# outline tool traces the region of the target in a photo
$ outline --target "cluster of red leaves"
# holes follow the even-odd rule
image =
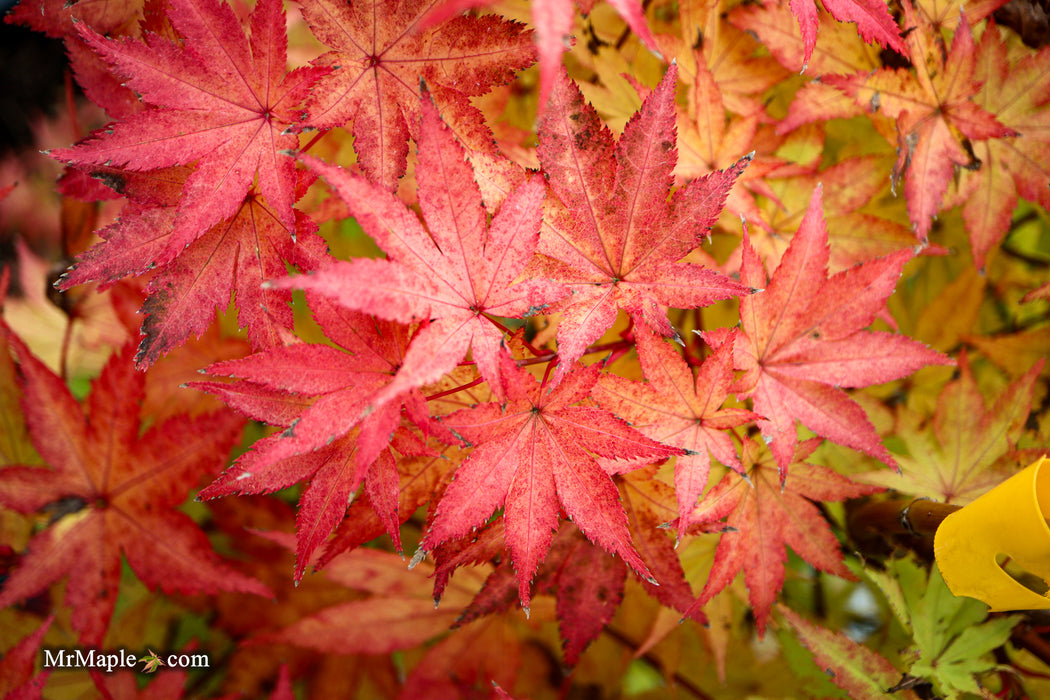
[[[49,152],[69,167],[61,188],[68,197],[125,200],[120,216],[60,279],[59,289],[147,275],[141,343],[113,353],[82,407],[6,324],[1,339],[32,444],[47,466],[16,463],[0,470],[0,505],[49,518],[0,589],[0,608],[27,600],[61,578],[80,644],[103,645],[117,601],[122,556],[148,588],[185,594],[270,593],[272,589],[221,561],[203,531],[177,507],[200,485],[200,499],[270,493],[301,484],[294,540],[296,585],[313,565],[366,596],[291,620],[279,630],[254,628],[255,643],[288,643],[345,653],[382,653],[425,643],[454,622],[481,639],[492,632],[480,618],[554,593],[567,664],[573,664],[613,618],[632,570],[649,596],[691,618],[743,570],[758,633],[763,634],[785,577],[786,546],[820,571],[852,579],[829,523],[815,505],[879,491],[807,460],[824,438],[899,468],[864,409],[844,390],[890,382],[953,359],[898,332],[868,329],[877,319],[895,326],[886,306],[907,263],[928,244],[935,215],[958,199],[979,268],[1004,235],[1018,195],[1047,207],[1050,151],[1046,49],[1012,64],[996,26],[972,29],[994,6],[947,18],[907,1],[896,19],[882,2],[823,2],[832,18],[855,23],[862,41],[841,55],[817,38],[845,31],[805,0],[731,8],[682,3],[682,36],[650,31],[638,2],[612,3],[645,45],[673,59],[653,89],[631,77],[632,108],[618,137],[559,62],[572,26],[572,2],[534,2],[535,33],[493,14],[453,16],[484,1],[302,0],[301,17],[327,53],[289,71],[286,16],[280,0],[260,0],[242,16],[220,0],[170,0],[134,8],[87,3],[34,16],[27,1],[10,17],[64,39],[84,92],[116,120],[74,146]],[[212,324],[232,300],[253,354],[203,363],[210,379],[189,384],[228,405],[205,415],[157,419],[140,411],[153,364]],[[808,125],[865,114],[898,149],[892,177],[902,180],[911,228],[861,210],[876,198],[879,160],[852,156],[822,170],[818,158],[793,161],[786,155],[824,144]],[[540,87],[535,151],[522,142],[496,145],[491,116],[470,100],[513,80],[538,54]],[[402,552],[402,526],[414,517],[419,537],[413,565],[432,557],[435,600],[462,566],[491,567],[484,582],[432,614],[417,578],[397,578],[394,557],[357,549],[385,532]],[[386,257],[333,258],[318,231],[333,211],[353,218]],[[698,599],[674,549],[678,541],[712,531],[721,535]],[[801,68],[818,78],[797,90],[783,120],[774,120],[760,96],[781,76]],[[739,327],[687,329],[678,319],[727,299],[738,305]],[[352,133],[356,162],[344,167],[305,152],[343,127]],[[753,231],[718,261],[702,247],[716,225],[735,235],[741,227],[723,212],[749,218]],[[358,617],[394,626],[385,642],[336,639],[335,627]],[[237,413],[275,428],[226,465],[246,421]],[[296,332],[295,289],[324,337],[309,343]],[[833,219],[864,230],[828,232],[822,192],[833,191]],[[695,46],[689,18],[698,15],[717,31]],[[773,59],[739,48],[749,32],[764,43]],[[461,652],[448,639],[433,648],[434,663]],[[864,41],[899,55],[889,68]],[[310,205],[324,186],[340,201]],[[687,107],[675,99],[681,81],[688,90]],[[708,489],[713,463],[722,478]],[[800,440],[799,425],[819,437]]]

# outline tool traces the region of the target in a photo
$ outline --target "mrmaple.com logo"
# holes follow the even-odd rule
[[[142,672],[151,673],[162,667],[167,667],[175,669],[210,668],[210,656],[205,653],[172,653],[159,655],[151,649],[146,654],[138,655],[128,650],[121,649],[103,652],[95,649],[78,649],[59,648],[55,649],[43,649],[43,668],[48,669],[96,669],[107,673],[123,669],[135,669],[139,663],[143,664]]]

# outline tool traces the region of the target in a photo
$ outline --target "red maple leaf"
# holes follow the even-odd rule
[[[519,675],[528,675],[521,658],[528,655],[528,642],[518,637],[518,626],[512,617],[488,619],[457,630],[429,648],[405,680],[401,693],[402,697],[410,697],[416,700],[445,700],[449,698],[469,698],[499,700],[517,700],[502,687],[514,688]]]
[[[0,502],[20,512],[51,511],[51,525],[31,539],[29,549],[0,591],[0,607],[6,607],[37,592],[67,575],[65,599],[72,609],[72,623],[84,645],[101,645],[116,603],[121,574],[122,555],[142,581],[152,589],[190,594],[234,590],[269,595],[267,587],[221,563],[198,525],[177,510],[203,474],[217,472],[240,434],[243,420],[226,410],[193,419],[179,415],[141,433],[139,407],[144,394],[145,374],[136,372],[131,361],[133,344],[112,356],[93,386],[83,411],[63,382],[30,353],[17,337],[8,335],[22,376],[23,408],[33,443],[50,468],[15,465],[0,470]]]
[[[708,623],[707,617],[694,605],[695,597],[685,574],[677,547],[677,542],[665,525],[679,516],[675,508],[674,489],[657,477],[658,466],[654,465],[641,468],[623,475],[618,480],[621,498],[628,516],[629,525],[639,551],[652,570],[654,578],[660,585],[646,581],[642,584],[648,594],[664,605],[681,613],[683,619],[692,619],[704,625]]]
[[[280,630],[265,632],[252,638],[250,644],[290,644],[332,654],[387,654],[395,650],[415,647],[446,632],[479,582],[479,574],[454,582],[450,589],[450,605],[436,609],[431,595],[430,567],[425,565],[408,572],[403,559],[392,553],[369,548],[362,548],[342,555],[331,562],[321,574],[324,579],[365,594],[347,602],[331,605],[311,614],[299,615]],[[290,544],[284,533],[258,533],[280,543]]]
[[[865,41],[892,49],[898,53],[907,56],[907,48],[901,38],[900,31],[884,0],[820,0],[825,9],[839,22],[852,22],[856,24],[858,32]],[[789,5],[799,24],[805,46],[804,67],[808,63],[816,44],[818,23],[816,0],[790,0]]]
[[[423,228],[416,215],[391,193],[357,175],[309,157],[302,158],[332,185],[360,224],[389,256],[389,260],[361,259],[336,262],[312,274],[279,281],[277,286],[304,288],[327,296],[343,306],[399,321],[430,320],[415,336],[395,379],[374,397],[374,408],[409,389],[438,380],[471,350],[474,362],[495,391],[499,391],[498,355],[505,331],[493,317],[520,318],[537,312],[565,294],[562,286],[545,279],[528,279],[515,283],[537,246],[544,191],[542,178],[535,174],[512,191],[490,223],[464,149],[444,124],[429,96],[424,92],[417,173],[419,201],[428,228]]]
[[[145,0],[80,0],[76,3],[65,0],[24,0],[12,6],[3,21],[8,24],[23,24],[54,38],[66,38],[76,32],[72,29],[80,22],[105,35],[128,34],[136,30]]]
[[[758,83],[763,91],[784,79],[778,64],[770,58],[758,59],[747,54],[739,55],[749,44],[740,37],[743,33],[729,25],[719,26],[718,42],[704,40],[704,52],[696,51],[690,58],[695,66],[682,66],[683,75],[687,77],[689,68],[693,68],[695,74],[688,92],[688,109],[678,114],[678,142],[681,153],[675,171],[676,177],[685,180],[701,177],[723,168],[731,168],[741,153],[753,149],[755,142],[762,143],[759,131],[760,125],[767,118],[761,105],[755,107],[745,103],[734,110],[729,106],[734,102],[743,102],[746,98],[739,94],[723,94],[723,85],[740,90],[754,89],[753,81],[741,76],[744,64],[772,79],[768,84]],[[772,155],[776,142],[763,144],[763,152],[752,160],[727,195],[724,211],[735,218],[761,222],[761,214],[755,199],[756,194],[777,200],[764,178],[784,165],[783,160]],[[722,48],[721,44],[728,44],[720,54],[713,57],[722,60],[717,73],[709,67],[707,52]],[[727,117],[727,110],[738,111],[742,107],[751,109],[739,117]]]
[[[589,13],[594,4],[594,0],[535,0],[532,4],[532,21],[536,28],[536,43],[538,48],[540,73],[539,108],[541,113],[547,108],[551,92],[556,82],[563,54],[572,44],[572,32],[576,5],[585,14]],[[659,55],[658,44],[647,23],[642,3],[638,0],[609,0],[609,4],[613,6],[625,21],[630,29],[649,49]],[[435,24],[468,9],[496,4],[496,0],[444,0],[438,3],[423,21],[427,25]]]
[[[564,660],[568,666],[576,665],[580,655],[611,621],[623,597],[627,568],[623,561],[588,541],[577,528],[564,524],[559,530],[534,579],[534,594],[554,593],[556,597],[556,612],[564,645]],[[518,586],[510,561],[504,558],[485,581],[484,585],[456,622],[456,627],[467,624],[483,616],[508,610],[518,598]],[[442,573],[440,564],[436,571]]]
[[[739,571],[743,570],[759,634],[763,635],[770,610],[783,584],[787,545],[816,569],[852,580],[857,580],[845,566],[839,544],[814,502],[838,501],[877,492],[882,488],[858,484],[828,468],[803,462],[821,442],[818,438],[799,444],[791,459],[791,471],[783,481],[778,476],[780,466],[764,455],[761,447],[753,441],[745,441],[743,452],[744,476],[731,471],[703,498],[699,506],[686,516],[687,526],[722,532],[710,574],[696,604],[703,605],[730,583]]]
[[[862,409],[841,388],[861,387],[901,378],[924,366],[934,364],[954,364],[950,358],[900,334],[864,330],[884,307],[913,251],[908,249],[855,266],[828,278],[828,235],[822,212],[820,187],[816,189],[798,230],[769,282],[761,263],[745,234],[741,275],[743,282],[766,291],[741,300],[742,330],[734,342],[734,365],[746,372],[734,389],[752,397],[755,411],[766,418],[757,422],[784,474],[794,454],[797,437],[795,419],[819,435],[876,457],[889,465],[897,466]]]
[[[261,0],[250,15],[251,36],[247,36],[230,6],[214,0],[170,0],[168,16],[184,43],[177,44],[150,33],[144,41],[132,39],[107,39],[84,27],[79,33],[151,107],[108,126],[73,148],[52,150],[52,157],[77,165],[115,165],[138,171],[196,163],[195,169],[184,184],[172,233],[156,262],[161,265],[175,257],[189,243],[216,224],[235,215],[255,181],[279,222],[290,231],[296,226],[294,213],[295,161],[281,152],[298,148],[298,138],[287,130],[302,119],[301,104],[314,81],[330,69],[316,67],[299,69],[285,74],[287,43],[285,17],[280,0]]]
[[[557,598],[556,613],[563,638],[566,664],[574,665],[582,652],[610,622],[623,595],[628,570],[624,562],[586,540],[578,528],[562,524],[548,553],[538,567],[533,583],[535,595],[554,592]],[[708,621],[694,604],[695,597],[686,579],[673,541],[661,526],[676,516],[675,511],[667,505],[672,499],[671,488],[655,478],[657,467],[651,466],[624,474],[618,481],[632,536],[659,584],[642,579],[646,592],[663,603],[704,624]],[[439,600],[452,573],[461,566],[491,562],[498,565],[456,623],[456,628],[480,617],[507,611],[518,598],[518,584],[509,559],[499,557],[505,535],[502,521],[496,520],[482,530],[457,541],[447,542],[435,549],[435,600]]]
[[[982,86],[975,78],[977,55],[969,24],[963,19],[956,28],[950,51],[946,52],[934,39],[928,22],[913,9],[910,3],[902,3],[905,21],[912,30],[908,34],[907,41],[915,70],[882,68],[870,73],[824,76],[823,81],[843,91],[860,106],[873,112],[881,111],[897,121],[898,159],[894,173],[895,180],[903,176],[910,220],[920,241],[926,242],[933,217],[938,213],[955,167],[976,168],[980,166],[964,139],[983,140],[1017,135],[971,99]]]
[[[637,459],[659,460],[682,452],[645,437],[605,410],[574,405],[587,398],[598,378],[598,367],[579,368],[553,389],[535,381],[503,351],[499,362],[507,400],[506,404],[486,403],[444,417],[443,424],[476,447],[459,468],[440,502],[416,557],[448,540],[463,537],[485,522],[497,508],[504,507],[505,538],[517,576],[519,597],[524,608],[529,607],[531,579],[550,546],[561,508],[594,543],[619,556],[647,580],[653,578],[631,542],[627,519],[610,475],[637,467]],[[623,465],[612,460],[635,460]]]
[[[178,256],[164,264],[178,220],[181,193],[190,171],[186,166],[140,173],[95,167],[92,173],[128,197],[120,219],[99,232],[103,241],[81,254],[73,266],[59,279],[59,290],[98,280],[103,290],[124,277],[152,272],[142,312],[147,315],[142,325],[143,337],[136,360],[143,369],[193,335],[199,336],[211,325],[217,311],[225,310],[233,296],[237,301],[238,318],[254,348],[274,347],[283,344],[293,325],[290,290],[263,288],[263,281],[286,275],[289,262],[302,270],[313,269],[328,259],[325,242],[316,234],[317,226],[303,213],[294,209],[295,226],[287,230],[270,203],[252,187],[232,217],[213,226],[179,251]],[[302,195],[311,177],[300,177],[295,198]]]
[[[422,28],[420,18],[436,5],[435,0],[377,0],[349,3],[344,0],[303,0],[302,14],[319,40],[333,49],[312,62],[317,66],[334,68],[332,73],[319,81],[307,105],[308,124],[322,128],[350,125],[360,166],[373,182],[393,192],[406,168],[409,136],[418,136],[420,81],[424,79],[435,102],[461,140],[472,148],[483,148],[491,139],[481,114],[468,100],[513,79],[515,73],[535,61],[529,33],[520,25],[494,15],[455,18]]]
[[[5,700],[40,700],[51,671],[46,669],[36,674],[36,660],[40,654],[40,648],[44,638],[54,619],[53,613],[34,632],[26,636],[8,650],[0,661],[0,693]]]
[[[628,124],[618,142],[564,71],[556,83],[551,103],[540,123],[538,154],[553,193],[547,199],[538,257],[531,270],[569,285],[571,295],[552,309],[563,313],[558,332],[559,365],[553,380],[560,381],[586,349],[612,325],[620,308],[630,313],[635,322],[667,337],[677,334],[666,317],[666,307],[695,308],[750,291],[746,287],[700,264],[677,262],[696,248],[720,213],[730,187],[751,159],[748,155],[726,170],[714,172],[679,189],[668,201],[676,160],[674,95],[677,71],[674,63]]]
[[[711,458],[739,470],[740,464],[733,441],[726,430],[761,417],[745,409],[722,408],[734,379],[731,342],[721,344],[703,363],[695,377],[683,358],[668,343],[639,328],[635,335],[640,363],[648,383],[637,382],[615,375],[602,375],[595,390],[595,398],[602,407],[625,419],[644,434],[664,443],[686,449],[687,453],[676,458],[675,481],[679,515],[685,515],[693,508],[707,484]],[[685,521],[680,521],[678,536],[684,535]]]
[[[297,522],[296,581],[300,580],[314,552],[341,521],[355,493],[362,483],[381,522],[400,550],[398,507],[399,482],[394,456],[389,449],[392,442],[400,454],[420,455],[429,451],[415,434],[400,428],[402,404],[413,421],[429,433],[430,421],[424,397],[414,388],[366,415],[375,394],[391,382],[408,346],[411,328],[401,324],[379,320],[332,304],[324,298],[310,296],[315,319],[334,345],[302,343],[276,348],[243,358],[213,364],[206,370],[212,375],[242,378],[238,383],[200,382],[189,385],[218,395],[234,408],[250,416],[287,429],[283,432],[260,440],[215,482],[201,491],[200,498],[273,492],[303,481],[310,481],[302,494]]]
[[[422,507],[434,502],[443,492],[451,478],[455,466],[465,458],[463,449],[457,445],[449,445],[437,454],[403,456],[395,462],[399,480],[398,489],[392,500],[396,508],[396,513],[389,513],[396,518],[396,524],[402,524],[408,520]],[[366,491],[361,497],[355,498],[348,508],[346,514],[315,563],[317,569],[323,568],[341,553],[352,550],[373,540],[385,532],[390,533],[387,515],[382,508],[372,505],[370,493]],[[396,546],[400,546],[399,538],[394,538]]]
[[[974,99],[978,105],[994,115],[999,122],[1019,135],[1017,139],[990,139],[973,144],[974,154],[981,162],[979,170],[962,172],[959,184],[959,198],[963,203],[963,219],[969,235],[975,264],[984,269],[987,254],[998,246],[1009,229],[1019,196],[1050,210],[1050,105],[1045,97],[1050,91],[1050,48],[1045,47],[1037,53],[1025,55],[1019,60],[1010,60],[1007,43],[1000,28],[990,23],[982,34],[973,79],[984,86]]]

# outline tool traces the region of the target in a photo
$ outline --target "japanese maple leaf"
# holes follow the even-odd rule
[[[345,518],[341,521],[314,565],[319,569],[326,566],[341,553],[352,550],[373,540],[385,532],[389,534],[391,530],[388,519],[392,514],[397,525],[405,523],[422,507],[432,503],[444,490],[451,479],[455,468],[465,457],[463,448],[457,445],[447,445],[435,454],[403,455],[395,464],[399,480],[397,492],[392,500],[397,512],[387,514],[381,506],[372,505],[369,490],[353,500],[347,509]],[[395,536],[395,544],[399,546],[400,538]]]
[[[579,368],[553,389],[537,382],[504,352],[499,361],[507,399],[506,404],[486,403],[451,414],[442,423],[475,447],[469,458],[461,464],[439,504],[416,557],[446,541],[465,536],[488,519],[497,508],[504,508],[505,538],[517,576],[521,606],[529,608],[531,580],[550,545],[562,508],[587,537],[607,551],[618,555],[641,575],[651,580],[651,573],[632,545],[626,517],[610,475],[637,467],[641,459],[659,460],[682,452],[647,438],[603,409],[574,405],[588,397],[598,378],[597,367]],[[619,465],[614,460],[634,460]]]
[[[298,545],[295,578],[300,580],[313,553],[341,521],[355,492],[363,483],[381,523],[400,549],[398,506],[399,484],[394,455],[388,450],[393,442],[401,455],[428,452],[417,436],[400,429],[402,404],[416,424],[429,431],[429,416],[423,396],[417,388],[365,415],[374,395],[392,381],[409,342],[410,328],[401,324],[379,320],[335,305],[322,298],[310,298],[315,320],[334,344],[294,344],[211,365],[207,370],[212,376],[233,376],[245,380],[237,383],[199,382],[190,386],[220,395],[229,405],[254,418],[286,428],[284,432],[260,440],[215,482],[201,491],[200,498],[272,492],[302,481],[310,481],[302,494],[297,522]]]
[[[922,498],[963,505],[1000,483],[1019,466],[1014,450],[1031,408],[1035,384],[1045,361],[1041,359],[1026,372],[999,392],[989,407],[971,371],[967,354],[962,352],[959,359],[959,377],[945,386],[937,401],[937,409],[928,424],[909,410],[900,410],[895,431],[907,448],[907,454],[900,457],[902,473],[894,474],[883,471],[867,473],[857,477],[862,481],[882,485]]]
[[[345,587],[366,594],[349,601],[335,604],[308,615],[302,615],[280,630],[257,635],[250,640],[252,644],[289,644],[333,654],[388,654],[394,650],[416,647],[446,632],[481,581],[481,574],[470,572],[450,586],[447,606],[435,608],[431,594],[430,567],[425,564],[407,572],[402,558],[392,553],[368,548],[362,548],[342,555],[323,570],[321,577]],[[282,533],[269,533],[269,537],[280,538]]]
[[[73,28],[78,21],[105,35],[132,34],[137,28],[145,0],[82,0],[75,2],[64,0],[22,0],[10,8],[3,21],[8,24],[22,24],[53,38],[64,38],[75,33]]]
[[[881,68],[871,73],[824,76],[823,81],[843,91],[860,106],[875,112],[880,110],[897,121],[898,159],[894,172],[894,179],[905,178],[904,190],[910,219],[919,241],[926,242],[933,218],[938,212],[955,167],[976,168],[980,165],[962,139],[983,140],[1017,135],[972,100],[981,86],[975,76],[977,54],[969,25],[963,20],[956,29],[950,50],[946,55],[933,39],[933,31],[908,3],[902,3],[906,25],[915,29],[909,32],[907,41],[915,70]]]
[[[143,671],[145,673],[153,673],[157,668],[165,666],[164,662],[160,659],[152,649],[150,649],[148,655],[141,658],[137,661],[144,664]]]
[[[97,280],[105,289],[123,277],[154,271],[146,288],[148,295],[143,307],[142,339],[136,359],[140,367],[147,367],[194,335],[198,337],[212,324],[217,310],[224,311],[232,298],[236,298],[238,318],[254,348],[266,348],[283,344],[293,325],[290,290],[263,288],[263,281],[286,275],[290,263],[302,270],[313,269],[328,259],[325,242],[316,234],[317,226],[302,212],[294,210],[295,226],[286,228],[271,203],[253,187],[230,218],[213,226],[179,251],[176,258],[164,263],[179,219],[179,203],[183,186],[193,176],[186,167],[152,171],[144,175],[105,168],[97,173],[129,198],[118,221],[99,232],[103,240],[79,256],[73,266],[61,277],[57,287],[63,290]],[[296,196],[302,196],[309,178],[301,178]]]
[[[677,541],[665,526],[680,515],[675,506],[674,489],[657,477],[658,466],[653,464],[622,475],[618,480],[620,493],[637,548],[644,559],[649,565],[658,586],[646,580],[642,584],[648,594],[665,606],[681,613],[683,620],[688,618],[706,626],[708,622],[707,616],[694,605],[695,599],[692,588],[687,580],[677,548]]]
[[[502,688],[514,688],[520,676],[531,679],[523,658],[529,658],[528,641],[519,635],[522,628],[513,615],[479,621],[478,623],[460,628],[429,648],[410,672],[402,687],[402,696],[422,700],[444,700],[448,698],[491,698],[495,700],[516,700]]]
[[[873,456],[890,465],[897,466],[861,407],[841,389],[892,381],[930,364],[953,364],[953,360],[901,334],[863,330],[879,314],[913,252],[909,248],[856,266],[828,277],[828,235],[822,212],[821,188],[816,188],[798,230],[768,284],[764,269],[745,235],[741,276],[743,282],[766,291],[741,300],[741,331],[734,342],[734,363],[746,373],[734,388],[753,398],[755,412],[766,418],[757,422],[778,464],[785,472],[796,449],[796,420],[823,437]]]
[[[890,198],[886,171],[889,166],[887,157],[866,156],[844,159],[818,172],[796,174],[790,177],[773,177],[767,182],[774,198],[761,201],[756,228],[749,228],[750,241],[763,261],[771,267],[779,263],[806,213],[815,187],[821,185],[830,247],[829,272],[837,272],[876,257],[890,254],[915,244],[914,233],[893,214],[877,205]],[[945,249],[931,244],[923,252],[927,254],[943,253]]]
[[[745,117],[764,115],[765,105],[762,95],[788,77],[788,73],[764,49],[765,42],[726,21],[726,13],[733,9],[730,0],[685,0],[679,3],[679,21],[681,28],[681,39],[659,36],[666,53],[672,53],[668,45],[672,44],[683,82],[699,86],[710,80],[719,94],[719,100],[729,112]],[[694,113],[694,98],[691,94],[689,111],[691,117]],[[722,134],[718,134],[712,139],[718,141]],[[750,150],[745,148],[732,155]],[[717,109],[712,105],[711,113]]]
[[[50,468],[15,465],[0,469],[0,502],[25,514],[43,509],[64,514],[32,539],[26,554],[0,590],[0,608],[34,594],[67,575],[65,600],[72,609],[72,622],[82,644],[96,646],[102,642],[117,599],[123,557],[149,588],[191,594],[233,590],[270,595],[263,585],[221,563],[204,534],[191,519],[176,509],[203,474],[218,471],[239,435],[244,421],[227,410],[191,419],[181,415],[140,432],[139,406],[144,392],[145,375],[136,371],[130,360],[135,348],[131,345],[113,355],[94,384],[83,411],[60,378],[53,374],[13,336],[9,336],[22,375],[23,408],[35,446]]]
[[[977,0],[970,2],[963,0],[917,0],[913,3],[916,10],[930,26],[934,33],[955,31],[960,22],[973,26],[977,25],[980,21],[990,16],[1000,7],[1010,0]]]
[[[101,698],[111,698],[123,700],[181,700],[186,697],[188,672],[182,670],[166,668],[164,672],[152,677],[146,686],[142,684],[142,677],[138,671],[120,670],[109,674],[92,668],[88,672]]]
[[[46,669],[36,674],[36,660],[40,654],[40,648],[44,638],[54,619],[53,613],[32,633],[26,636],[8,650],[0,661],[0,692],[6,700],[40,700],[51,671]],[[10,633],[14,630],[6,630]]]
[[[763,635],[771,608],[783,584],[787,546],[816,569],[852,580],[857,580],[844,564],[838,541],[814,502],[838,501],[877,492],[880,488],[856,483],[826,467],[803,462],[820,443],[819,439],[811,439],[799,445],[791,458],[791,471],[783,481],[778,475],[783,470],[753,440],[745,442],[743,452],[744,476],[731,470],[706,494],[697,508],[686,516],[688,526],[721,533],[712,568],[696,605],[703,605],[730,583],[739,571],[743,570],[759,635]]]
[[[860,36],[867,42],[891,49],[902,55],[908,56],[908,50],[901,38],[900,31],[884,0],[820,0],[825,9],[838,21],[855,23]],[[816,45],[818,22],[816,0],[789,0],[789,7],[799,23],[805,47],[804,69],[810,58]]]
[[[393,192],[406,168],[409,136],[418,137],[420,81],[424,79],[434,100],[464,143],[480,146],[489,138],[480,113],[468,100],[514,79],[514,73],[535,61],[529,33],[522,26],[493,15],[478,17],[460,17],[423,27],[420,18],[437,5],[437,0],[376,0],[350,3],[343,0],[302,0],[302,14],[319,40],[333,49],[312,62],[333,72],[319,81],[307,105],[308,124],[322,128],[350,125],[360,166],[373,182]]]
[[[564,660],[566,665],[576,665],[580,655],[611,621],[623,597],[627,568],[623,561],[587,540],[579,530],[570,524],[563,524],[555,535],[550,549],[540,565],[533,582],[534,595],[553,593],[556,597],[556,613],[564,645]],[[510,560],[503,558],[486,580],[484,585],[456,622],[455,627],[470,623],[483,616],[507,611],[518,599],[518,584]],[[492,528],[501,531],[498,521]],[[490,542],[482,540],[487,550]],[[442,567],[440,562],[436,568],[440,572]]]
[[[301,120],[301,104],[315,79],[330,71],[324,67],[301,68],[285,75],[287,41],[285,19],[280,0],[261,0],[250,15],[250,36],[246,36],[231,7],[216,0],[171,0],[168,16],[184,43],[177,44],[149,33],[144,42],[132,39],[107,39],[84,27],[81,35],[151,107],[108,126],[73,148],[52,150],[52,157],[77,165],[117,165],[133,170],[147,170],[195,163],[195,169],[184,184],[174,228],[156,264],[170,261],[189,243],[216,224],[235,215],[255,181],[279,222],[289,231],[295,227],[294,205],[295,167],[293,159],[281,152],[298,148],[298,138],[287,130]]]
[[[575,665],[580,655],[611,621],[623,597],[626,574],[626,566],[623,561],[591,543],[575,527],[563,526],[562,530],[569,534],[566,552],[557,571],[555,582],[557,589],[556,613],[559,619],[559,628],[564,641],[565,664]]]
[[[1050,104],[1045,97],[1050,92],[1050,48],[1045,47],[1037,53],[1024,55],[1018,60],[1010,60],[1007,44],[999,27],[988,25],[978,46],[974,80],[984,85],[974,101],[1005,126],[1018,134],[1017,139],[991,139],[973,144],[974,155],[982,164],[978,170],[964,172],[960,178],[959,193],[963,203],[963,219],[969,235],[975,264],[983,269],[988,253],[998,245],[1009,228],[1019,196],[1050,209]]]
[[[888,690],[902,685],[902,673],[885,657],[842,633],[823,628],[801,617],[782,604],[777,606],[780,614],[788,623],[799,640],[813,655],[813,659],[825,672],[834,683],[844,690],[855,700],[878,700],[890,694]],[[900,688],[892,693],[903,700],[914,700],[919,697],[911,688]]]
[[[676,160],[674,95],[677,71],[673,63],[657,88],[650,94],[617,141],[564,71],[556,83],[550,106],[539,124],[538,154],[550,186],[537,260],[530,270],[568,284],[572,294],[552,310],[563,313],[558,332],[559,365],[553,380],[560,381],[586,349],[612,325],[620,308],[630,313],[635,322],[667,337],[677,334],[666,317],[665,307],[695,308],[750,291],[746,287],[699,264],[677,262],[697,247],[717,218],[730,187],[752,158],[747,156],[725,171],[714,172],[681,188],[668,200]]]
[[[539,109],[541,113],[548,107],[549,98],[557,82],[563,54],[572,44],[572,33],[576,5],[585,14],[589,13],[594,4],[594,0],[536,0],[531,3],[533,24],[536,29],[536,41],[539,57],[540,78]],[[658,53],[658,44],[647,23],[642,3],[637,0],[609,0],[609,4],[613,6],[625,21],[632,32],[652,51]],[[433,8],[425,20],[425,25],[432,25],[468,9],[496,4],[496,0],[444,0],[435,3]]]
[[[374,407],[407,390],[439,379],[471,350],[475,364],[494,389],[499,392],[498,352],[504,336],[502,327],[491,316],[520,318],[537,312],[565,294],[562,286],[541,278],[515,282],[536,249],[545,187],[537,174],[514,188],[490,223],[464,150],[443,122],[428,95],[423,96],[417,174],[419,202],[428,228],[395,196],[362,177],[315,159],[303,157],[313,170],[324,176],[343,200],[357,220],[389,256],[388,260],[360,259],[336,262],[312,274],[279,281],[279,286],[304,288],[325,295],[347,308],[373,313],[383,318],[402,321],[430,320],[416,335],[394,380],[374,397]]]
[[[578,528],[563,524],[555,537],[550,551],[539,566],[533,582],[533,594],[555,593],[557,600],[556,611],[563,640],[566,664],[574,665],[582,652],[610,622],[622,598],[628,569],[624,562],[586,540]],[[673,541],[661,526],[677,515],[669,505],[673,497],[670,487],[655,478],[656,466],[636,470],[622,476],[619,486],[632,535],[660,585],[644,579],[642,584],[647,593],[666,605],[704,624],[708,619],[693,605],[695,598],[686,579]],[[518,599],[518,584],[509,559],[499,557],[505,535],[502,521],[496,520],[479,533],[472,533],[458,542],[446,542],[435,550],[435,599],[439,599],[452,572],[464,565],[498,561],[498,565],[457,622],[457,628],[482,616],[508,611]]]
[[[680,157],[675,170],[676,177],[682,179],[701,177],[724,167],[731,167],[741,153],[753,150],[760,124],[766,118],[762,106],[754,107],[747,105],[751,110],[740,117],[727,117],[727,105],[718,75],[710,69],[704,53],[697,50],[694,54],[695,64],[695,75],[688,93],[688,110],[678,115],[678,128]],[[755,198],[756,194],[776,200],[764,178],[783,164],[783,160],[767,155],[759,155],[738,178],[736,187],[731,189],[726,199],[725,212],[738,220],[762,221]],[[765,87],[773,87],[782,70],[771,58],[762,59],[772,67],[773,83]],[[740,31],[726,24],[719,33],[735,35]],[[765,145],[765,151],[771,152],[776,142]],[[742,62],[743,58],[730,54]],[[732,63],[730,67],[737,67],[738,63]],[[710,42],[705,40],[705,49]],[[737,40],[736,45],[745,43]],[[718,66],[724,72],[725,66]]]
[[[863,113],[863,108],[847,95],[822,79],[829,74],[866,74],[883,66],[880,50],[860,40],[855,30],[823,13],[818,15],[818,32],[823,39],[809,55],[806,44],[787,4],[768,3],[739,5],[730,12],[728,20],[741,30],[756,36],[781,66],[795,73],[805,70],[820,77],[805,84],[794,94],[787,115],[776,122],[776,133],[785,134],[803,124],[857,116]]]
[[[636,334],[639,359],[648,382],[644,383],[609,374],[601,377],[593,395],[599,405],[626,420],[644,434],[664,443],[686,449],[687,453],[676,458],[675,481],[679,516],[688,513],[694,506],[707,484],[711,458],[736,469],[741,468],[734,444],[727,430],[761,417],[744,409],[722,408],[734,379],[731,342],[722,344],[704,361],[695,377],[683,358],[666,342],[639,328]],[[681,519],[677,536],[683,536],[685,524]]]

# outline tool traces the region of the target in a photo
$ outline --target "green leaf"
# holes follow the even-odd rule
[[[827,672],[834,683],[848,693],[853,700],[885,700],[887,696],[886,689],[896,685],[902,674],[886,659],[875,651],[853,641],[844,635],[821,627],[805,620],[784,606],[778,606],[780,613],[797,634],[802,644],[810,650],[816,663]],[[915,697],[909,691],[895,696],[901,698]]]
[[[972,598],[954,596],[946,586],[936,566],[929,572],[911,559],[889,561],[885,572],[869,571],[865,574],[885,595],[890,607],[904,628],[912,633],[914,645],[902,653],[902,658],[913,660],[907,673],[912,676],[926,679],[935,685],[938,693],[950,698],[958,697],[960,693],[984,694],[977,676],[993,669],[996,664],[990,653],[1007,641],[1019,618],[1015,616],[987,620],[988,606]]]

